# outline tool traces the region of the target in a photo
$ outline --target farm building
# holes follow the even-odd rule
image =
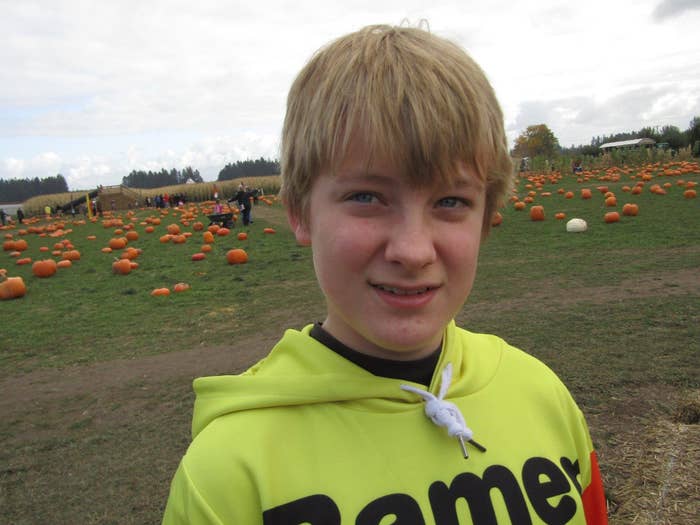
[[[615,149],[632,149],[644,147],[650,147],[655,144],[655,140],[648,138],[639,138],[635,139],[620,141],[605,143],[600,146],[600,150],[609,151]]]
[[[116,186],[101,186],[98,197],[102,204],[102,209],[105,211],[112,209],[119,210],[129,209],[137,205],[138,205],[139,193],[123,185]]]

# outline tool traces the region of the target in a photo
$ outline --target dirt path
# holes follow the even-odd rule
[[[59,369],[44,369],[6,378],[0,381],[0,392],[4,393],[0,400],[0,414],[7,416],[21,409],[23,403],[49,398],[69,398],[87,392],[105,391],[135,381],[163,382],[178,379],[194,378],[201,376],[240,372],[265,355],[282,335],[280,329],[273,327],[246,340],[238,341],[235,347],[206,347],[133,359],[124,359]],[[552,309],[574,302],[591,302],[596,303],[662,295],[700,294],[700,280],[695,269],[684,269],[667,273],[662,276],[650,275],[613,286],[571,288],[567,294],[556,293],[540,288],[519,298],[488,304],[496,311],[526,307],[536,302]],[[484,309],[484,305],[477,303],[464,307]]]

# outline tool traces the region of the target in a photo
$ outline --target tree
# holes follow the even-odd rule
[[[544,124],[530,125],[523,133],[516,138],[514,147],[512,151],[512,155],[518,157],[531,157],[542,156],[548,158],[552,158],[560,152],[560,146],[558,140],[550,129]]]
[[[696,116],[690,121],[688,130],[686,130],[687,139],[688,143],[692,149],[694,155],[700,155],[700,116]]]
[[[661,130],[659,141],[668,144],[671,149],[677,150],[680,148],[687,146],[687,139],[677,126],[664,126]]]

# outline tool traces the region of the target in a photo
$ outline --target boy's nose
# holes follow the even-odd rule
[[[391,230],[387,243],[385,254],[387,261],[400,264],[411,270],[420,269],[434,262],[436,258],[436,253],[433,236],[430,226],[422,218],[399,221]]]

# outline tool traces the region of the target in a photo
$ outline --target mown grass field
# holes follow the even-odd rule
[[[238,225],[226,236],[216,238],[205,260],[194,262],[190,256],[202,248],[202,234],[191,229],[197,220],[207,223],[203,206],[189,210],[196,217],[183,223],[183,211],[120,213],[122,225],[132,224],[140,239],[128,243],[141,249],[137,268],[128,275],[113,275],[111,267],[115,255],[101,252],[118,229],[103,223],[62,221],[64,235],[49,237],[58,220],[32,224],[45,232],[20,235],[17,228],[1,231],[29,242],[24,255],[35,260],[50,257],[55,243],[69,238],[82,258],[46,280],[32,276],[31,265],[17,266],[8,251],[0,253],[0,267],[25,279],[28,294],[22,298],[0,302],[0,413],[3,423],[0,429],[0,522],[18,524],[49,523],[159,523],[173,471],[188,443],[192,405],[191,378],[204,374],[236,373],[264,355],[286,327],[298,327],[321,318],[324,304],[315,284],[309,249],[298,247],[284,225],[284,211],[279,203],[257,205],[247,240],[237,241]],[[641,181],[640,171],[591,173],[581,182],[569,174],[558,180],[521,178],[516,189],[519,200],[533,192],[534,203],[545,205],[546,221],[534,222],[510,203],[503,209],[503,221],[483,246],[475,290],[458,317],[458,323],[475,331],[491,331],[544,360],[565,380],[586,414],[599,452],[613,523],[695,523],[700,510],[700,433],[696,418],[700,407],[700,200],[683,198],[687,182],[700,182],[700,170],[666,175],[658,166],[638,196],[622,189]],[[602,184],[616,194],[620,212],[625,201],[639,204],[639,215],[606,225]],[[553,219],[558,211],[587,220],[587,233],[566,233],[565,221]],[[159,242],[169,223],[193,234],[182,244]],[[187,281],[190,291],[153,298],[151,289]],[[227,265],[225,252],[243,246],[250,258],[246,265]],[[664,196],[649,192],[650,185],[670,183]],[[153,233],[144,233],[147,218],[161,218]],[[579,198],[582,186],[594,190],[590,201]],[[559,189],[575,191],[575,198],[566,199]],[[269,226],[277,233],[262,233]]]

